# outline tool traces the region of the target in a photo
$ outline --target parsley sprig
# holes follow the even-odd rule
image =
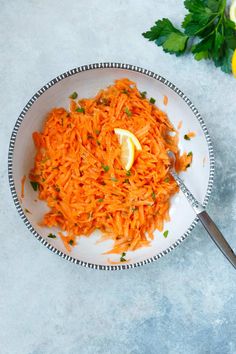
[[[183,32],[173,26],[170,20],[165,18],[161,20],[156,21],[154,26],[148,31],[142,34],[144,37],[162,47],[165,52],[179,56],[183,54],[187,51],[191,51],[197,61],[204,59],[209,59],[213,61],[216,67],[221,67],[221,70],[227,73],[231,73],[232,69],[231,65],[233,53],[236,48],[236,35],[235,24],[225,15],[226,5],[226,0],[185,0],[184,4],[189,13],[185,17],[182,23]],[[199,41],[196,43],[196,37]]]

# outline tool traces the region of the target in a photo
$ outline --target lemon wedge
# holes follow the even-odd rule
[[[141,145],[139,141],[134,134],[127,130],[119,128],[115,128],[114,131],[117,136],[118,134],[119,141],[121,145],[125,137],[126,138],[130,138],[135,147],[138,151],[141,151],[142,149]]]
[[[231,5],[230,8],[230,20],[234,22],[236,26],[236,0],[233,0]]]
[[[235,49],[232,59],[232,71],[235,78],[236,78],[236,49]]]
[[[129,171],[133,165],[135,153],[135,148],[139,151],[143,150],[139,141],[134,134],[127,130],[118,128],[115,128],[114,131],[117,136],[118,136],[119,142],[121,145],[121,163],[123,167],[126,171]]]
[[[126,171],[129,171],[133,165],[135,152],[135,147],[131,139],[126,137],[122,140],[121,149],[121,163],[123,167]]]

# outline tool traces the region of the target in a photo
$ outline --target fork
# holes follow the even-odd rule
[[[175,170],[175,159],[176,161],[175,154],[171,151],[169,149],[168,153],[171,163],[170,168],[170,172],[172,176],[175,180],[181,190],[190,204],[197,216],[212,239],[224,255],[228,260],[234,267],[236,270],[236,255],[226,240],[223,235],[209,215],[201,203],[198,202],[194,196],[186,186],[182,179],[178,175]]]

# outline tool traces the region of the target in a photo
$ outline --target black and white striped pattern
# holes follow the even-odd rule
[[[66,72],[53,79],[39,90],[29,101],[23,109],[15,124],[10,141],[8,157],[8,172],[10,188],[17,211],[27,227],[40,242],[50,250],[65,259],[73,263],[81,265],[90,268],[104,270],[117,270],[134,268],[155,261],[168,253],[179,245],[191,232],[197,223],[198,221],[198,217],[194,220],[186,232],[172,245],[169,248],[153,257],[133,264],[115,265],[100,265],[84,262],[67,255],[49,244],[44,238],[40,236],[30,223],[23,211],[17,196],[13,178],[12,165],[15,141],[17,133],[26,113],[36,100],[49,88],[65,78],[84,71],[102,68],[115,68],[134,71],[138,72],[151,77],[163,83],[179,95],[191,109],[198,120],[205,135],[208,146],[210,161],[210,172],[207,190],[203,205],[206,206],[213,186],[214,170],[214,156],[212,143],[206,126],[200,114],[191,101],[186,97],[184,93],[173,84],[161,76],[156,74],[151,71],[133,65],[117,63],[96,63],[94,64],[84,65]]]

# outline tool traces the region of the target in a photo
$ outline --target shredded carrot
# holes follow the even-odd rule
[[[168,97],[165,95],[164,94],[163,103],[165,105],[169,104],[168,103]]]
[[[191,162],[191,158],[186,153],[180,156],[178,145],[178,134],[168,119],[167,115],[141,95],[137,88],[135,83],[125,78],[115,81],[115,84],[101,91],[94,97],[70,101],[70,112],[63,108],[55,108],[48,114],[42,132],[34,132],[33,137],[36,148],[36,153],[34,167],[30,173],[30,179],[39,183],[39,199],[46,201],[50,211],[43,217],[42,224],[48,227],[58,227],[62,230],[59,234],[68,252],[76,242],[77,237],[81,235],[89,236],[96,228],[102,232],[103,239],[111,238],[114,242],[114,247],[106,253],[120,253],[148,246],[153,236],[154,229],[163,230],[164,222],[169,220],[170,198],[178,191],[178,187],[169,172],[170,162],[166,151],[171,150],[176,154],[176,170],[184,170]],[[117,137],[114,132],[114,128],[127,129],[137,136],[142,146],[142,151],[136,152],[134,164],[128,173],[122,167],[120,159],[120,145]]]
[[[176,159],[176,163],[175,167],[177,171],[186,171],[187,168],[190,167],[190,166],[192,162],[192,158],[193,160],[192,154],[190,155],[186,153],[183,153],[183,155],[178,157],[178,159]]]
[[[177,128],[179,131],[181,129],[183,124],[182,120],[180,121],[179,122]]]
[[[190,132],[186,135],[190,138],[192,138],[196,136],[196,133],[194,132]]]
[[[26,177],[25,174],[22,178],[21,183],[21,197],[23,200],[24,196],[25,186]]]

